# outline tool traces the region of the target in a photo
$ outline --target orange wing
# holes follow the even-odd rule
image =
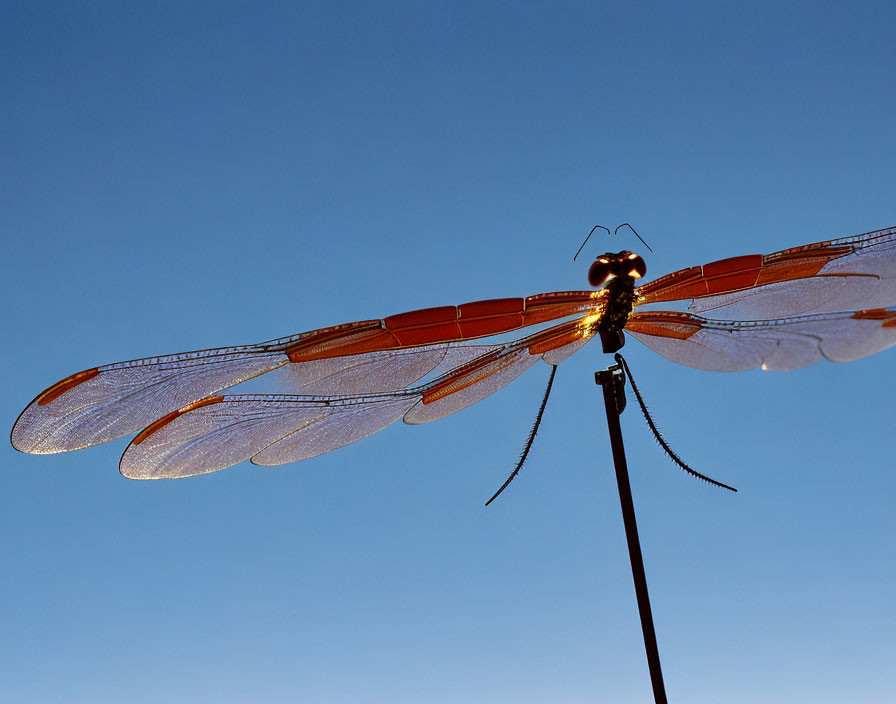
[[[694,312],[712,311],[721,317],[748,320],[771,319],[811,312],[822,313],[882,308],[896,304],[896,227],[859,235],[791,248],[767,255],[748,255],[731,258],[678,271],[636,288],[636,305],[692,299],[689,309]]]
[[[139,431],[160,418],[208,398],[219,391],[266,372],[282,368],[291,385],[306,394],[351,395],[394,392],[405,388],[436,369],[449,370],[461,367],[485,354],[498,354],[503,347],[464,345],[463,341],[503,333],[567,317],[594,314],[601,309],[604,291],[547,293],[526,298],[488,300],[449,307],[426,309],[375,320],[339,325],[255,345],[221,348],[111,364],[76,373],[46,389],[21,413],[11,432],[12,445],[21,451],[40,454],[79,449]]]

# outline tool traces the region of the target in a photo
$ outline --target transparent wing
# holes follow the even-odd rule
[[[381,319],[334,326],[249,346],[220,348],[105,365],[74,374],[42,392],[21,414],[11,432],[12,445],[23,452],[48,453],[79,449],[139,431],[161,416],[263,373],[283,368],[281,381],[286,388],[308,395],[350,395],[395,391],[407,387],[435,369],[449,369],[495,348],[460,344],[464,340],[494,335],[593,310],[600,304],[603,292],[559,292],[514,299],[497,299],[409,312]]]
[[[586,344],[594,332],[589,324],[572,320],[497,348],[492,348],[423,385],[392,393],[345,397],[245,395],[211,397],[169,414],[140,433],[126,450],[119,466],[123,475],[132,478],[183,477],[215,471],[247,459],[259,465],[276,465],[313,457],[347,445],[381,429],[401,417],[413,425],[444,417],[480,400],[506,385],[542,358],[555,365]]]
[[[295,396],[246,395],[219,396],[172,414],[137,436],[124,452],[120,462],[120,471],[124,476],[135,479],[180,478],[213,472],[251,458],[284,438],[296,436],[303,440],[302,451],[309,457],[326,452],[362,438],[392,422],[417,401],[418,397],[395,394],[380,397],[342,398],[322,398]]]
[[[289,363],[286,354],[253,347],[231,347],[143,359],[107,365],[74,374],[45,390],[21,413],[12,430],[11,443],[19,451],[42,454],[73,450],[105,442],[140,430],[161,416],[230,386]]]
[[[399,418],[419,401],[420,396],[415,394],[403,395],[398,394],[385,398],[362,398],[337,407],[329,414],[318,422],[309,424],[282,438],[251,456],[252,464],[270,466],[294,462],[318,456],[355,442],[386,427]]]
[[[458,343],[439,344],[312,360],[305,362],[287,364],[273,372],[273,380],[281,392],[308,395],[358,395],[401,390],[437,369],[450,369],[493,350],[500,349],[500,345],[473,345]]]
[[[489,396],[516,379],[542,358],[550,364],[558,364],[589,341],[589,336],[543,352],[533,353],[530,347],[512,347],[493,357],[486,356],[466,368],[462,368],[448,375],[425,391],[420,401],[404,415],[404,422],[410,424],[420,424],[440,419],[459,411]]]
[[[676,272],[639,287],[636,292],[638,305],[692,299],[688,310],[699,313],[709,311],[724,319],[763,320],[811,312],[820,313],[871,309],[896,305],[896,227],[859,235],[797,247],[766,255],[751,255],[736,257]]]
[[[630,319],[625,330],[653,350],[679,364],[711,371],[740,371],[758,367],[769,370],[792,370],[808,366],[824,359],[834,362],[849,361],[881,351],[896,344],[896,308],[799,316],[765,321],[735,321],[711,320],[687,313],[664,312],[636,313]]]
[[[452,369],[430,383],[393,396],[363,399],[363,403],[349,404],[336,413],[286,436],[251,457],[252,463],[262,465],[277,465],[314,457],[356,441],[387,426],[401,416],[407,424],[419,424],[445,417],[485,398],[517,378],[542,358],[550,364],[558,364],[586,344],[591,337],[591,331],[578,320],[527,337],[517,342],[491,348],[479,347],[482,353]]]

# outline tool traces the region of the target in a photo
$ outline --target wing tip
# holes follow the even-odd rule
[[[164,477],[157,477],[132,473],[125,469],[124,464],[124,457],[123,455],[119,463],[119,472],[121,476],[129,480],[142,481],[160,479]]]
[[[146,481],[166,479],[176,479],[199,475],[207,472],[184,473],[171,473],[159,472],[153,473],[152,466],[147,472],[145,458],[140,456],[140,450],[136,449],[133,440],[124,451],[119,461],[118,467],[120,475],[126,479],[138,481]]]
[[[14,449],[25,454],[33,454],[37,455],[62,453],[67,448],[52,448],[42,446],[41,440],[34,436],[34,424],[26,417],[35,408],[37,399],[35,399],[19,414],[10,431],[10,443]]]
[[[20,452],[27,454],[54,454],[90,446],[97,443],[87,443],[72,447],[60,447],[44,446],[40,438],[34,436],[35,426],[39,425],[39,419],[32,416],[42,413],[42,408],[76,387],[98,376],[102,372],[97,366],[70,375],[46,388],[34,398],[21,412],[14,423],[10,433],[10,442],[13,448]]]

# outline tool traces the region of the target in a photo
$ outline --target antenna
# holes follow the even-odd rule
[[[623,223],[617,227],[613,234],[617,234],[619,229],[623,227],[628,227],[652,254],[653,250],[639,234],[628,222]]]
[[[589,233],[582,244],[577,252],[574,256],[573,261],[575,261],[578,255],[582,250],[593,232],[598,228],[606,230],[609,236],[612,232],[607,227],[600,225],[595,225]]]

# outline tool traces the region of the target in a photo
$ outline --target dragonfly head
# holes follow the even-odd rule
[[[627,251],[615,253],[606,253],[598,257],[591,265],[588,276],[589,282],[593,287],[600,287],[615,277],[625,277],[636,279],[643,277],[646,272],[646,264],[640,255]]]

